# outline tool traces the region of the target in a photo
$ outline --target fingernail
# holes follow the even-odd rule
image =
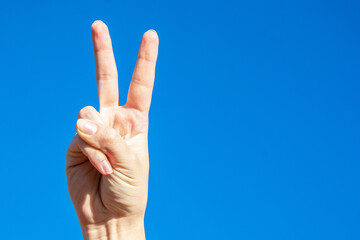
[[[101,164],[102,168],[104,172],[104,173],[109,174],[110,174],[114,171],[113,170],[108,161],[106,160],[104,160]]]
[[[97,125],[91,121],[83,119],[79,119],[77,122],[77,125],[80,131],[84,133],[89,135],[93,135],[97,130]]]

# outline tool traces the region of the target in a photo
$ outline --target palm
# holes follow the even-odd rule
[[[123,137],[127,144],[133,147],[139,147],[140,143],[145,143],[137,140],[139,139],[146,138],[142,140],[146,140],[147,136],[148,126],[148,122],[147,115],[142,114],[142,113],[135,109],[124,106],[114,106],[116,107],[104,108],[100,113],[100,114],[105,123],[119,132],[119,134]]]
[[[78,134],[74,136],[67,153],[67,173],[69,192],[80,220],[84,224],[100,223],[115,218],[132,215],[143,214],[145,210],[147,198],[148,165],[148,149],[147,145],[148,123],[148,111],[150,104],[153,79],[157,51],[154,47],[154,39],[144,37],[140,47],[138,59],[129,91],[126,105],[118,107],[117,74],[112,54],[107,48],[111,47],[111,42],[104,25],[92,27],[94,44],[100,107],[100,111],[94,115],[94,111],[89,116],[89,109],[80,112],[79,118],[86,118],[103,124],[115,130],[122,138],[127,155],[124,159],[108,156],[114,172],[110,175],[103,175],[98,171],[84,154],[79,145],[85,144]]]
[[[147,161],[147,120],[145,116],[134,109],[119,106],[106,109],[100,114],[104,122],[117,131],[124,139],[129,149],[138,160],[146,160],[142,163],[147,166],[140,168],[136,165],[136,160],[125,166],[114,166],[114,173],[108,176],[104,176],[96,170],[81,151],[77,151],[77,154],[72,153],[72,161],[79,162],[83,162],[82,164],[69,168],[67,172],[69,189],[72,199],[76,199],[75,204],[77,209],[82,209],[84,215],[87,215],[85,220],[91,223],[102,222],[108,220],[109,216],[114,217],[121,217],[127,215],[130,210],[132,214],[144,211],[146,204],[143,199],[146,199],[147,193],[147,188],[142,187],[145,185],[143,181],[147,181],[147,172],[148,168]],[[80,141],[78,135],[76,135],[73,141]],[[135,203],[136,205],[132,206],[128,203]],[[143,173],[138,170],[145,170]],[[95,213],[100,213],[98,217]],[[137,204],[142,202],[145,204]]]

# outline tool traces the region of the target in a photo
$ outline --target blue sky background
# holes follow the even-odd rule
[[[142,33],[151,28],[157,29],[160,39],[159,57],[150,118],[150,187],[146,224],[147,239],[209,239],[285,240],[300,239],[360,239],[360,25],[360,2],[355,0],[333,1],[317,0],[275,1],[196,1],[192,0],[174,1],[65,1],[2,1],[0,9],[0,76],[1,128],[0,148],[1,154],[1,217],[0,221],[1,239],[82,239],[81,231],[67,191],[65,171],[65,152],[74,133],[77,113],[83,107],[89,105],[98,106],[90,26],[95,19],[102,19],[109,26],[118,67],[121,103],[124,104]]]

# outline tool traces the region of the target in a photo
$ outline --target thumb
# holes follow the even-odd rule
[[[92,147],[100,150],[107,155],[109,159],[111,164],[116,166],[124,164],[129,156],[127,147],[124,141],[118,132],[114,129],[104,124],[93,121],[86,119],[78,119],[76,126],[76,129],[79,136],[83,140]]]

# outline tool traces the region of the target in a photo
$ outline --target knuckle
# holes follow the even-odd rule
[[[104,81],[113,80],[115,79],[116,81],[118,77],[117,73],[109,71],[108,72],[104,72],[100,73],[97,74],[97,79],[100,81]]]

